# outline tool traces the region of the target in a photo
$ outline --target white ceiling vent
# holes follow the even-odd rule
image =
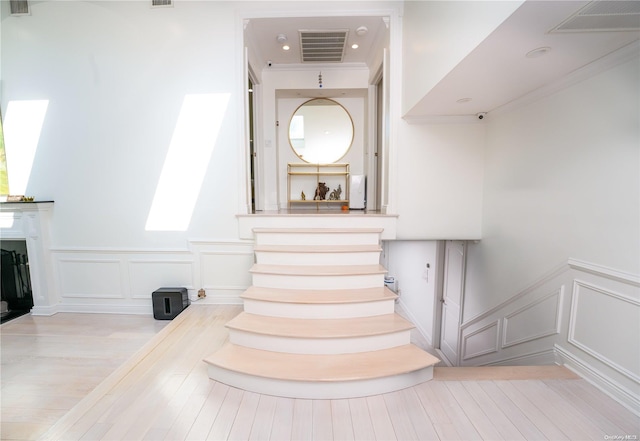
[[[577,12],[555,28],[550,32],[586,32],[609,31],[631,31],[640,30],[640,1],[597,0],[589,3]]]
[[[173,5],[173,0],[152,0],[152,8],[165,7],[172,7]]]
[[[348,30],[299,30],[301,54],[302,62],[342,62],[344,56],[348,33]]]
[[[11,15],[30,15],[29,9],[28,0],[10,0],[10,11]]]

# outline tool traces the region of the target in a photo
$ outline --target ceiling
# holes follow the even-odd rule
[[[339,16],[341,17],[256,18],[249,20],[246,31],[246,40],[265,67],[271,62],[271,67],[277,68],[284,65],[302,65],[300,37],[300,31],[311,30],[333,31],[340,30],[347,30],[346,46],[342,62],[367,65],[383,47],[387,28],[381,17]],[[287,52],[282,49],[283,44],[278,41],[279,35],[284,35],[290,48]],[[367,30],[364,35],[357,35],[356,30],[364,26]],[[360,46],[356,49],[350,48],[354,42]]]
[[[561,1],[528,0],[507,19],[418,102],[404,117],[465,116],[495,110],[529,93],[557,82],[568,75],[624,47],[638,51],[640,35],[640,1],[625,1],[603,0],[592,2],[579,0]],[[303,66],[311,64],[301,62],[298,31],[302,29],[317,30],[348,29],[347,45],[343,63],[370,64],[385,45],[388,32],[387,26],[381,17],[306,17],[302,18],[274,18],[252,19],[247,27],[247,41],[257,56],[273,68],[294,65]],[[291,50],[283,51],[276,37],[284,33]],[[526,57],[527,53],[538,48],[548,48],[539,57]],[[364,25],[369,31],[363,36],[357,36],[355,30]],[[360,45],[356,50],[349,48],[354,41]]]

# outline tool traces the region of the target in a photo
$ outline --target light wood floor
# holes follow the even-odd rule
[[[364,398],[340,400],[309,400],[280,398],[243,391],[209,380],[203,359],[223,344],[227,337],[224,324],[243,309],[239,306],[193,305],[171,322],[157,322],[147,316],[147,324],[128,329],[125,324],[133,316],[109,316],[112,320],[100,321],[94,315],[61,314],[51,317],[24,317],[2,327],[2,413],[1,420],[1,439],[120,440],[290,439],[355,440],[503,439],[602,440],[607,436],[640,436],[640,419],[586,382],[560,367],[479,369],[455,368],[436,368],[434,380],[402,391]],[[131,345],[142,348],[126,359],[122,347]],[[50,414],[39,414],[37,409],[49,409]]]

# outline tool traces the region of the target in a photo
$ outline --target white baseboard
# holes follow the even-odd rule
[[[498,366],[503,365],[520,366],[543,365],[549,365],[556,364],[556,357],[554,348],[537,352],[507,358],[499,360],[495,360],[489,363],[481,364],[484,366]]]
[[[57,306],[57,312],[66,313],[80,313],[113,314],[149,315],[153,315],[153,309],[151,304],[147,305],[110,304],[93,304],[89,305],[75,304],[61,304]]]
[[[50,316],[55,315],[58,311],[59,313],[59,309],[58,305],[54,305],[56,306],[35,306],[30,310],[31,315],[38,316]]]
[[[574,355],[564,348],[556,344],[554,348],[557,358],[561,364],[565,366],[609,396],[624,406],[634,414],[640,416],[640,397],[618,383],[614,380],[592,368],[588,363]]]

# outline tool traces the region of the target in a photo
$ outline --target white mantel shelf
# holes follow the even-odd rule
[[[31,314],[36,315],[54,315],[57,311],[57,297],[54,291],[54,282],[50,250],[51,246],[51,237],[50,230],[53,201],[32,201],[28,202],[0,202],[0,240],[26,240],[34,305]]]

